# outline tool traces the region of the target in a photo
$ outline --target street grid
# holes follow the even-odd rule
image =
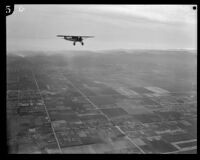
[[[111,121],[111,120],[107,115],[103,113],[100,109],[103,109],[101,108],[100,108],[90,100],[90,97],[107,96],[117,96],[117,94],[111,94],[92,96],[88,96],[83,92],[68,79],[65,76],[65,80],[67,80],[72,87],[81,94],[82,97],[94,107],[95,108],[90,110],[99,110],[103,116],[104,115],[107,119],[107,120]],[[37,90],[41,99],[44,103],[43,104],[45,105],[43,105],[49,121],[50,123],[53,134],[56,140],[57,145],[60,153],[63,153],[58,139],[54,128],[52,124],[52,121],[49,114],[47,107],[43,98],[41,94],[41,91],[36,78],[32,70],[32,76],[34,80]],[[121,130],[120,126],[115,125],[115,127],[119,129],[119,131],[125,135],[126,139],[127,139],[135,146],[139,149],[141,153],[145,154],[144,150],[139,147],[131,138],[127,136],[125,132]],[[176,151],[170,152],[166,152],[163,154],[177,153],[181,151],[187,151],[191,150],[196,149],[195,147],[193,147],[188,148],[184,148]],[[19,89],[17,90],[10,90],[8,91],[13,91],[17,92],[17,103],[18,105],[19,101],[20,90]],[[183,105],[180,103],[170,103],[170,105]],[[146,98],[152,100],[156,102],[157,104],[161,105],[163,104],[160,104],[151,98],[146,96]],[[192,104],[196,102],[186,102],[188,103],[183,103],[186,104]],[[152,124],[158,123],[160,122],[152,122]],[[147,106],[156,106],[154,105],[144,105]],[[178,92],[172,92],[175,93],[180,93]],[[166,121],[169,122],[174,122],[172,121]],[[29,90],[32,91],[36,91],[34,90]],[[109,108],[113,108],[115,107],[111,107]],[[19,82],[19,77],[18,80]],[[150,124],[149,122],[148,124]]]

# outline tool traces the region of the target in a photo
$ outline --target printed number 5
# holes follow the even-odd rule
[[[8,15],[11,11],[11,10],[10,6],[6,6],[6,12]]]

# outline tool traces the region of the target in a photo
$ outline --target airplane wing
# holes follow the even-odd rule
[[[94,36],[81,36],[79,37],[86,38],[94,38]]]
[[[57,37],[71,37],[73,36],[63,35],[57,35]]]
[[[65,35],[57,35],[57,37],[76,37],[89,38],[93,38],[95,36],[77,36]]]

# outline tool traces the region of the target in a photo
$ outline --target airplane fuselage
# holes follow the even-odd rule
[[[83,43],[84,45],[82,37],[75,37],[71,36],[73,37],[64,37],[65,40],[71,41],[75,42],[73,44],[75,45],[76,42],[80,42],[83,46]]]
[[[64,37],[65,40],[74,41],[78,42],[82,42],[83,39],[80,37]]]

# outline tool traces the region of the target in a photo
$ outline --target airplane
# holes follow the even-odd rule
[[[57,35],[57,37],[62,37],[66,40],[73,41],[73,46],[74,44],[75,46],[76,42],[80,42],[83,46],[84,45],[83,40],[85,38],[92,38],[95,36],[77,36],[63,35]]]

